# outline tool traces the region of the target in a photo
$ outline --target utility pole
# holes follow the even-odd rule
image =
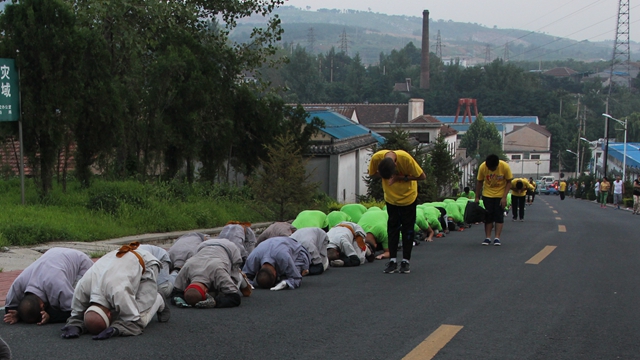
[[[315,39],[314,28],[312,27],[310,28],[309,28],[307,36],[308,48],[309,53],[313,54],[315,49],[314,50]]]
[[[343,54],[348,55],[348,38],[346,32],[346,28],[343,28],[343,31],[340,37],[340,49]]]
[[[489,64],[491,61],[491,49],[490,44],[488,44],[486,45],[485,54],[485,64]]]
[[[508,40],[505,44],[504,51],[503,60],[504,62],[508,62],[509,60],[509,44]]]
[[[440,30],[438,30],[437,35],[435,48],[436,48],[435,54],[441,61],[442,59],[442,44]]]

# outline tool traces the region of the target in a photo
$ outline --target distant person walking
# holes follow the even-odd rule
[[[600,181],[599,179],[595,179],[594,187],[595,197],[595,198],[594,202],[600,202]]]
[[[500,238],[502,229],[504,224],[504,210],[507,204],[507,196],[511,188],[511,183],[513,176],[509,166],[505,161],[500,160],[496,154],[487,155],[486,161],[481,164],[478,171],[475,202],[479,203],[481,193],[486,212],[485,221],[485,233],[486,237],[481,245],[490,245],[491,241],[490,237],[495,224],[495,237],[493,242],[494,246],[501,246]]]
[[[633,187],[633,195],[634,203],[633,214],[640,215],[640,176],[639,174],[636,180],[634,180]]]
[[[565,192],[567,188],[567,184],[565,180],[562,179],[560,182],[559,187],[559,191],[560,199],[563,200],[565,199]]]
[[[618,175],[613,183],[614,206],[616,206],[617,207],[613,209],[619,210],[620,208],[620,204],[621,204],[623,200],[624,186],[624,182],[622,181],[620,176]]]
[[[608,194],[610,188],[610,184],[606,176],[604,176],[600,184],[600,191],[601,199],[600,201],[601,207],[606,209],[606,206]]]

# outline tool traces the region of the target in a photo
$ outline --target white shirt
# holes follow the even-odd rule
[[[619,181],[617,180],[613,182],[614,188],[614,194],[622,194],[622,190],[623,184],[622,180]]]
[[[594,186],[594,190],[597,191],[599,191],[600,187],[600,183],[598,182],[596,182]]]

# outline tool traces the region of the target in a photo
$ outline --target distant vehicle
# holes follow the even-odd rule
[[[541,181],[548,185],[551,184],[552,184],[556,181],[554,176],[544,176],[540,178],[540,182]]]
[[[546,185],[541,188],[540,193],[541,194],[551,195],[551,194],[555,195],[559,195],[559,191],[557,189],[554,185]]]

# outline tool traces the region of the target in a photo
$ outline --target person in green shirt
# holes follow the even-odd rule
[[[460,197],[465,197],[472,200],[475,199],[475,192],[473,191],[467,186],[468,187],[464,187],[464,192],[460,194],[459,198]]]

